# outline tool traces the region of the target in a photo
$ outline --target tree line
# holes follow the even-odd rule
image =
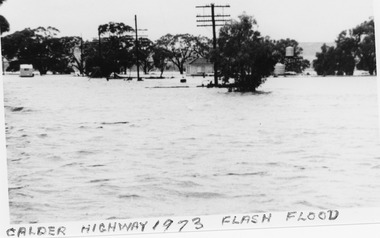
[[[100,73],[101,78],[108,76],[112,73],[117,73],[124,72],[135,65],[137,61],[146,74],[154,68],[159,69],[162,74],[170,62],[177,67],[181,74],[185,71],[185,63],[195,58],[207,56],[211,42],[207,37],[200,36],[196,36],[189,34],[166,34],[154,42],[147,38],[143,37],[138,38],[137,42],[133,35],[135,29],[123,23],[111,22],[98,27],[99,38],[97,39],[84,41],[81,37],[57,37],[59,30],[53,27],[39,27],[35,29],[27,28],[9,35],[2,37],[2,51],[3,55],[10,63],[7,71],[15,71],[19,70],[19,65],[26,63],[32,64],[42,75],[49,71],[56,73],[69,73],[73,71],[73,67],[82,74],[89,76]]]
[[[370,75],[376,74],[376,65],[375,42],[374,19],[364,22],[352,29],[346,31],[342,31],[338,36],[335,42],[335,46],[327,46],[326,44],[322,44],[321,51],[316,54],[316,58],[313,62],[313,66],[318,75],[353,75],[355,69],[368,71]]]
[[[28,63],[33,65],[42,75],[49,71],[56,73],[69,73],[73,71],[73,66],[81,75],[106,77],[113,73],[127,72],[125,71],[136,65],[137,61],[146,74],[153,69],[161,71],[161,76],[170,63],[176,67],[180,73],[184,73],[186,64],[196,58],[205,58],[213,62],[217,61],[220,66],[217,73],[226,83],[230,78],[234,78],[236,82],[250,81],[254,78],[262,78],[271,74],[277,62],[285,63],[285,48],[289,46],[294,47],[294,60],[286,65],[286,70],[299,73],[310,66],[309,62],[301,57],[303,49],[299,46],[297,41],[293,39],[272,40],[268,36],[263,37],[257,29],[257,23],[252,16],[242,15],[238,20],[234,20],[220,29],[217,51],[212,48],[212,40],[204,36],[196,36],[189,34],[167,34],[154,41],[141,36],[136,42],[133,28],[123,23],[112,22],[98,26],[98,39],[84,41],[81,37],[57,37],[59,30],[53,27],[40,27],[33,29],[27,28],[9,35],[2,37],[2,51],[4,57],[10,62],[7,71],[17,71],[20,64]],[[256,89],[261,83],[255,82],[251,86]]]
[[[262,36],[257,29],[257,22],[253,17],[243,14],[220,29],[217,41],[217,49],[213,49],[211,39],[203,36],[196,36],[189,34],[167,34],[154,41],[144,37],[135,39],[133,28],[123,23],[112,22],[98,26],[98,38],[84,41],[81,37],[57,37],[59,30],[53,27],[31,29],[27,28],[9,35],[2,37],[2,54],[10,63],[7,71],[17,71],[20,64],[28,63],[33,65],[42,75],[49,71],[55,73],[71,73],[74,67],[80,74],[95,77],[107,77],[114,73],[124,73],[138,63],[146,74],[153,69],[161,71],[161,76],[170,63],[175,66],[180,73],[184,73],[186,64],[197,58],[205,58],[217,63],[218,69],[216,73],[227,84],[233,79],[233,87],[239,91],[255,91],[273,71],[276,63],[280,62],[286,64],[286,71],[293,71],[299,73],[310,66],[310,62],[302,58],[302,49],[296,40],[292,39],[273,40],[268,36]],[[336,46],[328,46],[324,44],[316,55],[317,59],[313,61],[313,66],[318,75],[352,75],[355,68],[366,70],[371,74],[375,73],[376,62],[374,41],[374,24],[373,19],[361,24],[352,30],[341,32],[336,41]],[[293,46],[294,54],[291,61],[285,56],[286,47]]]

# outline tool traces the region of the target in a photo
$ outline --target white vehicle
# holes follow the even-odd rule
[[[20,67],[20,77],[34,77],[34,72],[33,65],[29,64],[21,64]]]

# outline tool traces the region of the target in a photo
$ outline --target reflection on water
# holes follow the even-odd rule
[[[161,80],[147,80],[140,82],[111,81],[63,76],[48,76],[29,78],[5,76],[4,87],[11,220],[15,223],[145,217],[172,215],[191,215],[307,209],[380,206],[380,157],[378,151],[378,123],[376,81],[375,77],[331,78],[270,78],[260,89],[263,94],[241,93],[227,93],[225,89],[196,88],[204,79],[188,78],[187,88],[156,88],[181,85],[179,79]]]

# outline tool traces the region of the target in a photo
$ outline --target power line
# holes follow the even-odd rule
[[[197,25],[197,27],[203,27],[214,26],[214,25]],[[215,24],[216,27],[217,26],[226,26],[224,24],[222,25]]]
[[[230,7],[230,5],[221,5],[209,4],[211,5],[197,6],[195,7],[198,8],[205,8],[212,7],[210,8],[217,7],[222,7],[223,8]]]
[[[222,19],[216,19],[213,21],[218,22],[226,22],[226,20]],[[212,22],[212,20],[197,20],[197,22]]]
[[[230,15],[216,14],[218,15],[214,15],[214,17],[230,17]],[[198,15],[195,17],[212,17],[212,15]]]
[[[215,51],[217,47],[216,40],[216,26],[225,26],[222,24],[216,24],[216,22],[223,22],[225,23],[230,20],[225,20],[224,17],[230,17],[230,15],[225,15],[224,12],[224,8],[226,8],[231,7],[228,5],[221,5],[209,4],[211,5],[197,6],[195,7],[198,8],[203,8],[203,9],[207,8],[211,8],[211,15],[197,15],[196,17],[200,19],[196,21],[202,23],[196,27],[207,27],[211,26],[213,31],[213,48]],[[214,63],[214,81],[215,85],[218,85],[218,77],[217,72],[218,66],[216,60]],[[215,8],[222,8],[223,10],[223,14],[215,14]],[[211,22],[211,25],[207,24],[201,24],[206,22]],[[204,19],[206,18],[212,18],[210,19]]]
[[[147,31],[147,29],[138,29],[137,24],[137,15],[135,15],[135,44],[136,50],[135,48],[136,60],[137,76],[137,81],[142,81],[141,77],[140,79],[139,64],[139,43],[138,38],[139,40],[138,32],[141,31]],[[145,36],[140,36],[140,38],[143,37]]]

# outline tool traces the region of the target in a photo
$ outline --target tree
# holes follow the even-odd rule
[[[364,70],[368,70],[370,75],[373,75],[376,70],[376,64],[375,41],[374,20],[370,19],[369,21],[366,21],[356,27],[351,31],[357,43],[357,47],[356,56],[359,58],[358,69]]]
[[[99,42],[95,40],[91,41],[87,41],[83,42],[82,48],[81,61],[83,62],[84,72],[87,76],[94,76],[95,71],[99,71],[97,72],[101,75],[98,76],[102,76],[100,70],[100,65],[101,61],[99,56],[98,45],[99,47]]]
[[[342,31],[339,35],[336,41],[336,47],[334,51],[336,63],[336,68],[338,76],[339,75],[353,75],[355,68],[356,63],[355,60],[355,54],[357,50],[357,45],[355,41],[347,32],[348,31]]]
[[[10,26],[8,22],[5,17],[4,18],[1,14],[0,17],[0,32],[1,36],[4,32],[8,32],[10,30]]]
[[[131,51],[133,44],[133,38],[130,34],[134,31],[133,28],[123,23],[110,22],[110,23],[102,25],[98,27],[99,38],[101,42],[98,42],[99,46],[97,51],[98,55],[91,59],[89,59],[90,65],[93,64],[97,65],[100,69],[100,77],[108,77],[112,73],[119,73],[122,67],[125,70],[133,65],[133,55]]]
[[[210,59],[211,55],[210,56],[212,49],[212,41],[210,38],[203,36],[196,36],[198,37],[194,37],[194,45],[193,47],[194,51],[198,57],[207,58],[205,59]]]
[[[109,22],[109,23],[101,25],[99,25],[98,29],[98,33],[103,36],[106,37],[121,37],[126,36],[130,37],[130,33],[134,31],[132,27],[123,23]]]
[[[375,34],[373,34],[366,36],[360,43],[358,49],[357,55],[359,59],[359,64],[358,62],[357,68],[361,70],[368,70],[368,71],[370,75],[374,75],[376,72],[376,63],[375,42]]]
[[[156,43],[159,47],[163,48],[170,52],[171,56],[169,60],[174,63],[177,67],[181,74],[183,74],[185,67],[185,63],[190,60],[196,57],[196,54],[194,50],[195,41],[195,37],[190,34],[179,34],[175,35],[167,34],[158,39]]]
[[[57,64],[61,63],[56,51],[59,46],[59,41],[56,37],[60,30],[50,26],[46,28],[40,27],[32,30],[34,34],[31,41],[29,46],[30,50],[29,54],[24,54],[20,59],[26,59],[32,63],[35,69],[39,70],[41,75],[46,74],[49,70],[57,73]]]
[[[315,69],[319,75],[334,75],[335,71],[339,75],[353,75],[355,68],[362,70],[368,70],[369,74],[373,75],[376,70],[375,36],[374,29],[374,22],[372,18],[368,21],[366,21],[354,28],[348,31],[342,31],[338,36],[336,42],[336,47],[327,47],[326,45],[322,46],[322,52],[317,53],[317,58],[313,63]]]
[[[10,63],[8,70],[19,70],[19,64],[33,64],[34,68],[40,71],[41,75],[45,74],[49,70],[60,73],[69,71],[68,67],[68,63],[65,59],[66,55],[63,54],[63,47],[61,44],[60,39],[56,37],[59,32],[59,30],[53,27],[39,27],[35,29],[26,28],[25,29],[6,36],[2,38],[3,46],[3,54]]]
[[[80,74],[84,74],[84,63],[82,59],[82,51],[79,55],[75,52],[78,48],[83,46],[82,39],[79,37],[62,37],[60,38],[52,38],[50,41],[50,46],[52,53],[52,58],[54,62],[54,59],[56,63],[51,66],[51,71],[59,73],[68,73],[73,72],[73,66],[79,70]]]
[[[296,40],[287,38],[288,39],[282,39],[277,41],[273,41],[274,47],[273,52],[273,56],[274,56],[276,61],[286,65],[286,69],[284,70],[288,71],[292,71],[298,73],[302,73],[306,68],[310,67],[310,62],[302,57],[301,55],[302,55],[303,50],[300,46],[299,48],[299,44]],[[286,61],[286,48],[290,46],[293,47],[294,51],[294,55],[291,60]]]
[[[0,17],[0,34],[1,36],[4,32],[8,32],[10,30],[10,26],[8,22],[5,17],[4,18],[1,14]],[[0,0],[0,7],[3,3],[4,2],[6,1],[4,0]]]
[[[29,50],[29,46],[32,42],[33,41],[32,37],[34,37],[34,31],[29,28],[23,29],[25,30],[15,32],[15,33],[2,37],[2,55],[9,61],[11,61],[17,57],[23,54],[24,54],[25,51]]]
[[[220,74],[225,82],[232,78],[235,80],[235,89],[239,91],[255,91],[265,81],[265,77],[269,76],[272,72],[276,62],[272,54],[273,52],[273,45],[268,37],[262,37],[259,31],[255,29],[257,23],[253,17],[245,15],[239,16],[239,21],[232,21],[232,23],[221,28],[218,41],[218,50],[213,53],[212,60],[217,61],[220,68]]]
[[[150,40],[146,38],[139,38],[139,55],[138,53],[139,58],[139,62],[141,62],[143,69],[144,73],[146,74],[151,70],[153,69],[154,65],[153,60],[152,62],[153,48],[153,42]]]
[[[335,47],[331,46],[330,47],[325,44],[323,44],[321,48],[322,52],[320,52],[316,53],[316,58],[318,58],[313,61],[313,66],[318,75],[324,75],[322,76],[331,75],[335,75],[336,65],[335,52]]]
[[[59,30],[53,27],[39,27],[35,29],[27,28],[21,31],[18,31],[2,38],[3,48],[3,54],[10,63],[8,70],[15,71],[19,70],[19,65],[24,63],[33,64],[34,68],[40,71],[41,75],[46,74],[47,71],[51,71],[54,73],[69,73],[73,71],[72,67],[74,62],[74,52],[75,48],[80,42],[80,37],[57,37]]]
[[[153,62],[155,67],[159,69],[161,73],[160,76],[161,78],[166,67],[168,62],[170,59],[172,55],[171,52],[166,49],[156,45],[154,45],[153,50]]]

